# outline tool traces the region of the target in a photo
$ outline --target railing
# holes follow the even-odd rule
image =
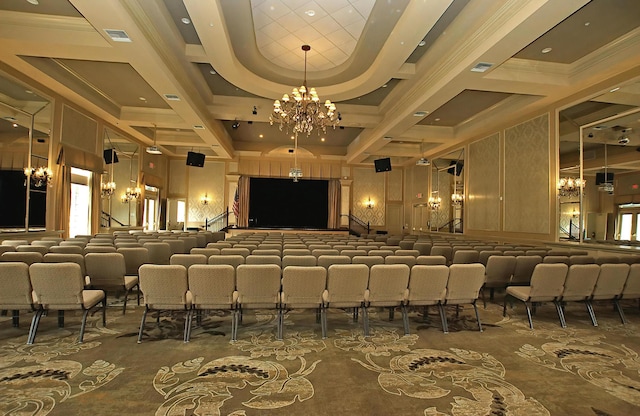
[[[446,229],[451,233],[462,232],[463,220],[460,218],[457,219],[454,219],[448,222],[441,226],[436,228],[438,232],[439,231]]]
[[[560,232],[567,236],[564,238],[566,238],[570,240],[578,240],[580,235],[580,229],[579,225],[574,224],[571,220],[569,223],[569,230],[561,226],[560,228]]]
[[[126,225],[110,215],[110,214],[104,211],[101,211],[100,226],[103,228],[107,228],[111,227],[112,223],[114,222],[120,226],[126,226]]]
[[[344,214],[341,216],[346,216],[349,220],[349,231],[353,234],[359,236],[363,234],[370,234],[370,223],[368,222],[365,223],[364,221],[350,214]]]
[[[215,232],[220,231],[228,227],[228,222],[229,212],[228,207],[225,211],[213,218],[209,219],[205,219],[205,229]]]

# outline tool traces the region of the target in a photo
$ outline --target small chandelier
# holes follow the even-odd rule
[[[141,195],[141,189],[140,187],[136,187],[134,188],[128,187],[125,192],[122,196],[121,199],[123,203],[127,203],[138,199]]]
[[[442,201],[441,197],[438,196],[437,191],[435,191],[428,199],[427,203],[430,209],[433,210],[437,210],[440,208]]]
[[[578,178],[567,177],[565,178],[560,178],[558,182],[558,186],[559,196],[564,197],[575,197],[579,196],[582,192],[582,188],[586,185],[586,181]]]
[[[115,182],[111,181],[109,182],[105,182],[101,183],[101,193],[102,197],[106,197],[107,198],[111,197],[114,193],[116,188],[116,186]]]
[[[304,80],[302,85],[298,88],[294,88],[290,97],[288,94],[284,94],[281,100],[275,100],[274,105],[273,112],[270,116],[270,124],[279,123],[279,127],[282,132],[284,126],[287,126],[287,134],[290,126],[296,138],[299,132],[309,136],[315,128],[320,135],[320,131],[326,133],[326,126],[332,126],[334,129],[341,119],[340,113],[336,112],[336,105],[329,100],[324,101],[324,109],[314,88],[307,89],[307,52],[312,48],[308,45],[303,45],[304,57],[305,64],[304,71]]]
[[[456,206],[458,206],[462,205],[464,199],[464,195],[455,191],[451,196],[452,204]]]
[[[30,178],[32,185],[36,187],[40,187],[44,185],[48,185],[52,179],[52,170],[47,167],[42,167],[34,168],[28,167],[24,169],[24,173],[26,177]]]

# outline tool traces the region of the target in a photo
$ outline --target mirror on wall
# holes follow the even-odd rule
[[[137,207],[140,202],[141,194],[140,186],[138,182],[138,173],[139,145],[130,140],[112,129],[105,128],[103,139],[103,150],[104,168],[101,178],[102,212],[103,226],[112,228],[123,227],[135,227],[139,226],[138,222]]]
[[[558,237],[560,241],[580,241],[599,244],[624,244],[638,240],[638,221],[635,204],[640,202],[638,186],[640,182],[640,113],[640,81],[620,86],[613,86],[609,92],[563,110],[559,114],[560,139],[559,144],[559,181],[558,186],[559,220]],[[582,188],[577,180],[582,177],[585,182]]]
[[[46,228],[46,204],[47,192],[54,173],[49,169],[49,157],[51,118],[51,110],[50,101],[28,86],[5,74],[0,73],[0,200],[12,202],[0,205],[0,228],[38,230]],[[27,180],[27,173],[31,180]]]
[[[457,149],[447,154],[432,160],[432,177],[430,202],[428,202],[431,212],[430,230],[433,231],[455,233],[463,233],[464,182],[464,149]]]

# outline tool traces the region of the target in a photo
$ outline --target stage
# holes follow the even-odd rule
[[[280,228],[272,227],[231,227],[226,230],[227,235],[234,236],[250,233],[262,233],[278,235],[291,234],[302,234],[309,235],[311,234],[326,235],[349,236],[349,229],[328,229],[306,228],[290,228],[284,227]]]

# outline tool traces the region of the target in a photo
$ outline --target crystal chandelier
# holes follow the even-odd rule
[[[439,191],[434,191],[430,197],[428,199],[427,203],[430,209],[433,210],[437,210],[440,208],[442,201],[441,196],[440,198],[437,192]]]
[[[461,206],[464,199],[464,195],[455,191],[451,196],[452,204],[456,206]]]
[[[32,185],[36,187],[40,187],[43,185],[47,185],[51,182],[52,178],[52,170],[47,167],[42,167],[34,168],[28,167],[24,169],[24,173],[27,178],[30,178]]]
[[[564,197],[575,197],[579,196],[582,192],[582,188],[586,185],[586,181],[578,178],[566,177],[564,178],[560,178],[558,182],[558,186],[559,196]]]
[[[335,127],[341,119],[340,113],[336,112],[336,105],[329,100],[325,100],[324,105],[321,104],[315,88],[307,89],[307,52],[312,48],[308,45],[303,45],[304,57],[305,64],[304,71],[304,80],[302,85],[298,88],[294,88],[290,97],[288,94],[284,94],[281,100],[275,100],[274,105],[273,112],[270,116],[270,124],[279,123],[281,132],[286,125],[288,134],[290,126],[295,137],[300,133],[310,135],[315,128],[319,132],[326,133],[326,126]]]
[[[101,195],[104,197],[110,197],[114,194],[116,187],[116,186],[115,182],[111,181],[109,182],[105,182],[101,183]]]

